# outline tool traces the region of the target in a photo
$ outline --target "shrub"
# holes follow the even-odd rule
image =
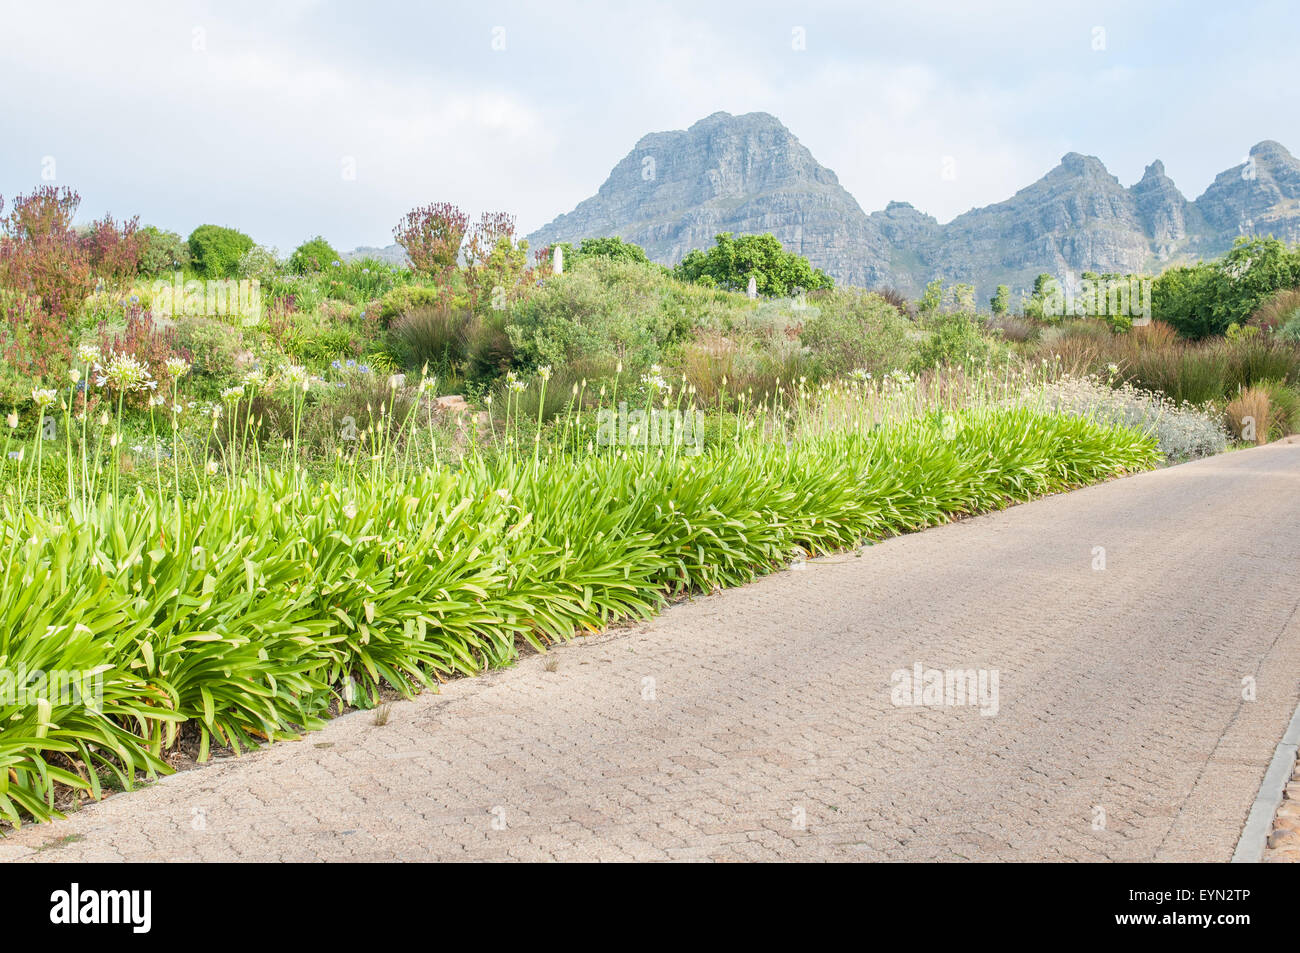
[[[1004,356],[1004,352],[993,339],[981,333],[976,321],[968,315],[960,313],[943,313],[930,316],[926,321],[928,334],[918,345],[917,352],[907,368],[914,373],[931,368],[947,365],[982,363]]]
[[[175,232],[164,231],[154,226],[145,226],[140,232],[143,247],[140,255],[139,268],[140,274],[146,277],[161,277],[170,275],[173,271],[184,271],[190,265],[190,253],[188,244]]]
[[[550,365],[557,368],[579,358],[622,360],[632,369],[663,362],[665,350],[684,340],[696,321],[692,310],[703,305],[699,297],[686,296],[653,267],[598,258],[584,261],[564,275],[547,277],[536,291],[510,308],[506,326],[517,361],[523,368]]]
[[[464,252],[466,266],[462,273],[472,306],[476,310],[503,310],[519,298],[527,275],[527,242],[515,243],[515,218],[507,213],[484,213],[470,231]]]
[[[432,307],[445,300],[445,290],[425,285],[412,283],[397,286],[385,293],[380,302],[380,318],[384,326],[389,326],[394,319],[415,309]]]
[[[229,278],[237,276],[240,259],[255,245],[251,237],[233,229],[208,224],[197,227],[188,237],[188,245],[194,269],[204,278]]]
[[[138,271],[146,240],[139,230],[137,216],[125,221],[119,225],[111,216],[107,216],[92,223],[80,237],[81,244],[85,250],[92,272],[96,277],[118,282],[134,277]]]
[[[240,257],[236,270],[237,277],[256,280],[261,284],[266,284],[272,281],[281,267],[275,250],[261,245],[254,245]]]
[[[42,307],[52,315],[67,315],[75,311],[94,284],[87,250],[72,227],[72,221],[80,202],[80,195],[67,188],[46,186],[16,198],[8,215],[0,220],[0,277],[9,287],[39,298]]]
[[[69,325],[61,316],[52,314],[35,298],[23,298],[7,304],[0,329],[0,402],[11,405],[29,398],[34,383],[61,388],[65,385],[64,373],[67,368],[71,341]]]
[[[829,376],[841,376],[859,368],[878,375],[910,364],[916,352],[908,337],[909,324],[899,313],[896,307],[879,294],[850,288],[810,295],[810,315],[804,322],[800,340]]]
[[[194,316],[182,316],[176,322],[176,345],[191,361],[191,386],[198,395],[210,399],[217,397],[222,389],[229,385],[252,359],[251,352],[246,350],[240,330],[219,320]]]
[[[755,278],[758,294],[767,296],[795,294],[797,290],[808,291],[831,288],[834,282],[822,270],[813,268],[807,258],[785,250],[773,234],[733,236],[727,231],[716,236],[713,249],[690,251],[673,271],[681,280],[692,282],[706,280],[709,285],[735,291],[745,291],[751,277]]]
[[[1294,344],[1300,344],[1300,313],[1291,317],[1277,332],[1277,338],[1285,343]]]
[[[1095,375],[1079,377],[1067,375],[1047,384],[1028,398],[1032,401],[1043,399],[1049,410],[1090,418],[1104,425],[1127,427],[1153,436],[1157,441],[1160,451],[1172,460],[1188,460],[1220,453],[1227,449],[1227,436],[1217,415],[1206,409],[1172,401],[1162,394],[1138,388],[1126,383],[1112,388]]]
[[[322,237],[318,235],[300,245],[291,255],[287,264],[288,269],[297,274],[306,274],[319,272],[333,265],[340,257],[333,247]]]
[[[405,251],[413,269],[420,274],[441,279],[455,269],[468,224],[468,216],[453,204],[443,202],[412,209],[394,229],[394,237]]]

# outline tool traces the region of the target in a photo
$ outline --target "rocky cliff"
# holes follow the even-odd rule
[[[1171,263],[1222,253],[1238,234],[1272,234],[1290,241],[1300,240],[1300,162],[1276,141],[1256,144],[1245,163],[1221,173],[1201,197],[1189,203],[1156,159],[1139,182],[1126,189],[1097,158],[1070,152],[1046,176],[1002,202],[968,212],[943,225],[906,203],[895,202],[868,216],[838,181],[775,117],[762,113],[734,116],[720,111],[684,130],[644,136],[593,196],[528,237],[533,246],[613,234],[643,246],[654,260],[672,265],[691,249],[710,246],[717,232],[770,232],[842,283],[866,286],[892,285],[915,296],[932,277],[974,283],[984,301],[1000,283],[1027,290],[1038,273],[1153,272]]]

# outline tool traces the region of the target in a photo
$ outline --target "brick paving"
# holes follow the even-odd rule
[[[0,859],[52,861],[533,860],[1229,860],[1271,755],[1300,697],[1300,445],[1272,445],[1120,480],[904,537],[672,607],[655,620],[559,647],[548,655],[393,706],[386,726],[366,712],[351,714],[304,738],[188,772],[81,809],[63,822],[20,830],[0,843]],[[891,697],[891,674],[922,668],[997,671],[997,714],[983,715],[977,706],[896,706]]]

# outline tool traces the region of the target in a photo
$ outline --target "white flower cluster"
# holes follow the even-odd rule
[[[1075,416],[1088,416],[1104,423],[1121,424],[1150,434],[1157,439],[1160,451],[1173,460],[1188,460],[1224,452],[1228,446],[1228,438],[1218,414],[1186,402],[1176,403],[1163,394],[1139,389],[1127,383],[1119,387],[1111,387],[1096,374],[1084,378],[1064,377],[1045,385],[1042,391],[1050,408]]]

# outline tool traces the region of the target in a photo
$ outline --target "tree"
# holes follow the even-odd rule
[[[323,237],[318,235],[301,244],[291,255],[288,262],[288,269],[297,274],[308,274],[322,271],[341,258],[335,250]]]
[[[715,247],[707,250],[695,250],[687,254],[673,271],[679,279],[739,291],[746,288],[750,277],[755,278],[758,293],[766,296],[795,294],[798,290],[808,291],[833,288],[833,280],[819,269],[813,268],[807,258],[785,250],[773,234],[732,236],[728,231],[715,236]]]
[[[419,273],[445,280],[457,266],[468,223],[468,215],[450,203],[441,202],[411,210],[394,229],[395,240],[404,248],[414,270]]]
[[[928,283],[918,303],[918,311],[924,314],[932,314],[938,311],[942,304],[943,296],[943,281],[941,277],[937,277]]]
[[[990,305],[993,315],[998,316],[1006,315],[1009,311],[1010,307],[1010,290],[1008,286],[1003,283],[997,286],[994,296],[990,300]]]
[[[622,262],[649,263],[649,259],[643,248],[633,243],[626,242],[618,236],[583,239],[578,250],[578,257],[600,257]],[[570,251],[565,250],[566,261]]]
[[[208,224],[197,227],[189,236],[188,243],[194,268],[203,278],[236,278],[240,260],[243,255],[253,247],[254,243],[251,237],[234,229]]]
[[[1231,250],[1221,259],[1168,269],[1153,282],[1152,303],[1154,316],[1171,324],[1183,336],[1194,339],[1223,334],[1232,323],[1245,324],[1250,315],[1275,291],[1300,285],[1300,248],[1288,250],[1284,243],[1270,236],[1266,238],[1239,237]]]
[[[957,283],[952,286],[951,291],[953,303],[958,310],[967,313],[975,312],[975,285],[966,283]]]
[[[1053,276],[1047,273],[1040,273],[1035,279],[1030,299],[1024,304],[1023,311],[1026,316],[1040,319],[1055,317],[1059,319],[1059,315],[1048,315],[1047,303],[1055,283]]]

